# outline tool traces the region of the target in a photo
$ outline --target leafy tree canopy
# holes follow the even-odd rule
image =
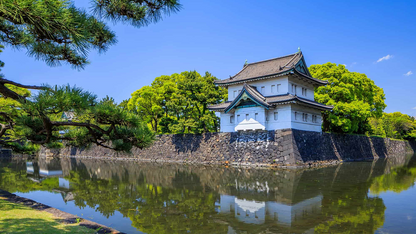
[[[384,109],[386,106],[384,102],[385,98],[383,90],[379,87],[375,85],[374,81],[369,78],[364,74],[348,71],[344,65],[337,65],[333,63],[327,63],[320,65],[312,65],[309,69],[313,77],[328,81],[328,85],[316,89],[315,94],[315,100],[321,103],[334,106],[334,109],[323,113],[323,130],[327,131],[345,133],[358,133],[363,134],[370,130],[369,120],[373,117],[381,117]]]
[[[84,146],[92,143],[117,150],[129,151],[132,146],[143,147],[148,146],[154,137],[145,124],[142,124],[138,116],[117,105],[110,99],[98,101],[96,96],[79,88],[67,86],[59,87],[24,85],[0,76],[0,145],[13,148],[14,150],[29,153],[36,149],[35,145],[60,146],[63,139],[73,145]],[[45,62],[52,67],[65,63],[79,69],[88,64],[88,51],[95,50],[101,52],[106,50],[116,42],[115,35],[106,24],[105,20],[128,23],[137,27],[144,26],[158,21],[165,15],[179,11],[180,7],[178,0],[92,0],[92,13],[85,11],[74,6],[73,2],[66,0],[5,0],[0,2],[0,44],[14,48],[26,50],[28,55]],[[64,113],[69,113],[75,117],[70,120],[61,118]],[[32,96],[30,90],[40,90],[36,95]],[[0,61],[0,67],[4,67],[4,62]]]
[[[379,136],[400,139],[412,140],[416,139],[416,123],[415,118],[405,114],[398,112],[392,113],[383,113],[381,118],[370,118],[371,129],[371,133]]]
[[[146,122],[150,124],[153,130],[158,133],[196,133],[217,131],[219,127],[218,119],[214,112],[208,110],[207,105],[216,104],[226,99],[227,90],[217,86],[213,82],[218,79],[207,72],[202,76],[194,70],[189,72],[183,72],[179,74],[173,74],[170,76],[161,76],[156,78],[150,86],[145,86],[133,93],[131,98],[128,103],[128,109],[137,112]]]

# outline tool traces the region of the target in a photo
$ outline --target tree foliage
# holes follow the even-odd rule
[[[84,146],[92,143],[117,150],[129,151],[133,145],[141,148],[148,146],[153,139],[153,135],[139,117],[121,106],[117,106],[112,100],[106,99],[101,101],[97,100],[96,96],[79,88],[68,86],[59,87],[24,85],[0,76],[0,145],[12,148],[25,153],[32,152],[36,149],[36,145],[57,146],[61,145],[62,140],[67,140],[71,145]],[[165,15],[176,12],[181,8],[178,0],[95,0],[91,2],[93,11],[89,13],[74,6],[73,2],[66,0],[5,0],[0,2],[0,43],[13,48],[26,50],[28,55],[45,62],[52,67],[65,63],[79,69],[88,64],[88,52],[92,50],[105,51],[116,42],[115,35],[106,24],[105,20],[110,20],[114,22],[125,22],[137,27],[144,26],[158,21]],[[73,121],[62,120],[61,116],[66,112],[73,113],[76,117]],[[32,96],[28,90],[40,90],[38,94]],[[0,61],[0,67],[4,67],[4,62]]]
[[[415,166],[416,164],[414,160],[408,166],[395,168],[388,174],[382,175],[374,179],[373,183],[370,188],[370,193],[378,195],[383,192],[392,191],[398,193],[405,191],[414,186],[416,181],[416,168]]]
[[[136,111],[146,122],[150,124],[153,130],[158,133],[196,133],[217,131],[219,126],[218,118],[216,117],[214,112],[208,110],[207,105],[216,104],[226,99],[227,93],[225,89],[214,85],[214,81],[218,79],[207,72],[202,76],[194,70],[189,72],[183,72],[179,74],[173,74],[170,76],[162,76],[158,77],[152,82],[151,86],[145,86],[133,93],[131,98],[128,103],[128,108],[133,111]]]
[[[398,112],[392,113],[383,113],[381,118],[370,118],[371,130],[371,134],[377,135],[379,136],[400,139],[412,140],[416,139],[416,122],[414,117]]]
[[[83,67],[88,64],[87,55],[89,50],[105,51],[110,46],[116,42],[115,35],[103,20],[107,19],[129,23],[138,27],[160,20],[163,14],[168,14],[180,10],[180,5],[177,0],[97,0],[91,1],[92,7],[92,14],[76,7],[71,1],[65,0],[2,0],[0,4],[0,41],[6,45],[27,50],[29,55],[33,56],[37,59],[45,61],[50,65],[58,65],[62,62],[68,63],[75,67]]]
[[[358,133],[362,134],[368,132],[370,129],[369,119],[373,117],[377,118],[382,116],[383,111],[386,106],[384,102],[385,96],[382,89],[375,85],[374,81],[369,78],[364,74],[348,71],[344,65],[337,65],[333,63],[327,63],[320,65],[312,65],[309,69],[313,77],[330,82],[327,86],[320,87],[315,90],[315,100],[321,103],[334,106],[333,111],[327,111],[323,113],[323,130],[327,131],[345,133]]]

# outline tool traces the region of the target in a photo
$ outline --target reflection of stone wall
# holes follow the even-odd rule
[[[133,149],[132,154],[119,153],[105,148],[94,146],[88,149],[69,147],[58,150],[48,150],[43,148],[40,153],[41,156],[69,156],[101,158],[126,158],[144,161],[177,162],[185,162],[211,164],[224,162],[246,164],[291,164],[308,163],[324,161],[357,160],[362,159],[392,157],[409,153],[413,153],[412,144],[406,141],[398,141],[374,137],[311,132],[287,129],[286,130],[228,133],[208,133],[200,135],[189,134],[181,135],[160,135],[152,146],[144,150]]]
[[[9,149],[2,149],[0,146],[0,158],[4,157],[6,158],[11,157],[12,153],[13,152]]]
[[[93,178],[118,181],[136,186],[144,183],[167,188],[185,188],[195,190],[214,191],[224,195],[231,195],[243,200],[263,202],[272,201],[287,205],[292,205],[321,195],[323,189],[347,185],[356,186],[353,182],[365,183],[378,176],[382,175],[392,167],[402,166],[405,164],[396,164],[386,159],[381,159],[372,162],[350,163],[339,164],[335,166],[309,169],[273,169],[241,168],[218,166],[172,164],[121,161],[115,160],[108,161],[88,159],[68,158],[59,159],[64,177],[69,176],[71,171],[76,171],[86,180]],[[40,162],[46,159],[40,158],[38,163],[45,164]]]

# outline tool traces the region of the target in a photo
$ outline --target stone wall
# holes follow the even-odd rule
[[[283,130],[229,133],[209,133],[198,135],[191,134],[177,135],[160,135],[152,146],[144,150],[133,149],[131,154],[119,153],[105,148],[94,146],[87,149],[82,148],[68,147],[57,150],[41,149],[39,156],[78,157],[112,159],[110,158],[165,162],[178,162],[212,164],[224,163],[248,165],[267,165],[271,164],[288,165],[296,165],[327,162],[336,162],[350,160],[359,160],[377,158],[386,158],[413,153],[416,145],[412,142],[391,140],[382,138],[352,135],[321,133],[287,129]]]
[[[12,151],[9,149],[2,149],[0,146],[0,158],[8,158],[12,156]]]

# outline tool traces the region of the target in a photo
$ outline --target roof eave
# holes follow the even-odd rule
[[[233,81],[221,83],[220,82],[224,80],[214,81],[214,84],[221,86],[226,86],[243,83],[260,80],[273,78],[283,76],[290,74],[290,71],[292,70],[288,70],[282,72],[269,75],[265,76],[250,78],[242,80]]]
[[[323,86],[328,84],[330,82],[323,80],[322,80],[312,77],[307,76],[307,75],[300,72],[295,69],[292,69],[291,72],[291,74],[295,74],[301,76],[310,81],[314,83],[318,86]]]

